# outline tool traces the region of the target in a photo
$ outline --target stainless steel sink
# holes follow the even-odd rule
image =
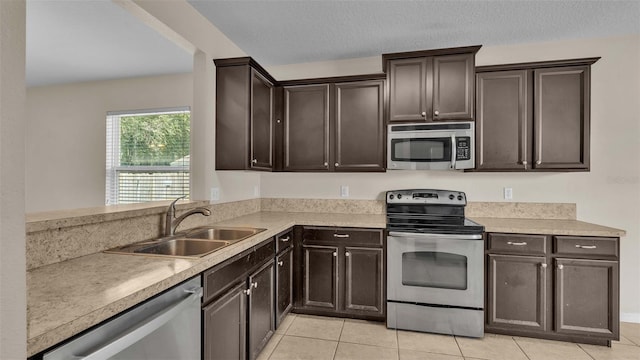
[[[190,230],[183,235],[185,238],[194,239],[218,240],[231,241],[238,241],[242,240],[266,230],[266,229],[242,227],[201,227]]]
[[[247,238],[266,230],[267,229],[244,227],[228,227],[209,226],[205,227],[200,227],[172,236],[150,241],[146,241],[138,243],[107,250],[104,251],[107,253],[130,254],[151,256],[184,257],[191,258],[204,256],[231,244]]]
[[[200,257],[226,246],[231,243],[227,241],[211,240],[199,240],[178,238],[166,241],[164,241],[151,245],[147,245],[135,250],[134,253],[141,254],[163,255],[167,256],[186,257]]]

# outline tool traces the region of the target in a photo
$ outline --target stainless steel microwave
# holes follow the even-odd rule
[[[475,167],[475,122],[444,122],[442,123],[412,123],[388,125],[387,169],[392,170],[455,170],[470,169]]]

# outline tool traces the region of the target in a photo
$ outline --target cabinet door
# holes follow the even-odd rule
[[[251,113],[250,136],[251,155],[249,167],[255,170],[271,170],[273,166],[273,97],[274,93],[273,86],[268,80],[254,70],[252,70],[251,89]]]
[[[422,121],[426,120],[426,115],[431,113],[431,103],[426,101],[430,96],[431,86],[427,87],[427,83],[431,83],[432,63],[430,58],[423,57],[406,59],[390,60],[388,68],[389,102],[389,121]]]
[[[535,83],[534,108],[534,167],[542,169],[566,169],[589,170],[590,98],[589,100],[590,66],[556,68],[538,69],[534,71]]]
[[[475,68],[475,54],[458,54],[456,55],[437,56],[433,57],[433,110],[432,117],[434,121],[441,120],[473,120],[474,115]]]
[[[548,312],[546,299],[547,295],[547,266],[545,257],[514,256],[508,255],[497,255],[489,254],[488,259],[487,328],[547,330],[547,322]]]
[[[617,339],[619,332],[619,269],[617,261],[585,260],[557,258],[556,262],[555,277],[555,291],[556,295],[555,304],[555,332],[562,334],[574,334],[586,335],[611,339]]]
[[[369,248],[346,247],[345,256],[344,310],[347,313],[351,313],[383,316],[384,302],[383,255],[383,249]]]
[[[384,80],[366,81],[348,83],[340,83],[335,85],[335,121],[334,132],[335,136],[334,171],[384,171],[384,133],[385,129],[383,117],[384,101]]]
[[[277,257],[276,270],[277,289],[276,310],[276,329],[280,324],[285,316],[289,313],[292,308],[293,298],[293,287],[292,289],[293,281],[293,253],[292,248],[289,248]]]
[[[216,84],[216,166],[216,170],[246,170],[250,155],[248,150],[249,138],[249,120],[250,92],[248,80],[250,76],[250,66],[244,65],[240,66],[217,67]]]
[[[293,86],[284,88],[284,119],[285,123],[284,136],[284,171],[329,171],[329,85],[325,85]]]
[[[338,262],[337,260],[338,248],[330,246],[303,246],[304,271],[303,278],[303,307],[320,308],[326,310],[337,310],[338,297],[337,288],[337,283],[338,279],[337,274]]]
[[[271,337],[275,329],[274,318],[274,262],[273,259],[249,276],[249,286],[251,290],[249,304],[249,354],[248,358],[255,359]]]
[[[246,322],[247,304],[246,285],[244,281],[232,288],[218,299],[203,309],[204,336],[203,341],[203,359],[208,360],[237,359],[246,359]]]
[[[532,91],[529,71],[523,70],[519,71],[501,71],[481,73],[477,74],[476,107],[477,111],[476,122],[476,168],[480,170],[523,170],[531,168],[532,148],[532,134],[531,101]]]

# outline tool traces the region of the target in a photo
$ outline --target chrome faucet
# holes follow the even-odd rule
[[[183,220],[189,216],[194,214],[199,213],[205,216],[210,216],[211,212],[209,209],[201,207],[190,210],[180,216],[176,218],[175,213],[175,205],[177,201],[185,197],[186,195],[176,199],[170,204],[166,214],[165,229],[165,236],[171,236],[175,234],[176,229]]]

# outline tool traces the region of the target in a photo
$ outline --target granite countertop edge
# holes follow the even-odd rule
[[[169,288],[203,272],[212,267],[296,225],[374,228],[386,228],[385,215],[360,214],[259,212],[213,224],[220,226],[246,226],[266,228],[263,232],[202,258],[194,259],[171,259],[152,257],[98,253],[27,271],[28,310],[27,319],[28,325],[27,354],[31,356],[49,348]],[[515,219],[474,217],[473,220],[485,226],[485,232],[538,233],[557,235],[612,236],[625,236],[625,231],[575,220]],[[63,290],[51,279],[64,279],[71,292]],[[74,295],[75,283],[91,281],[88,288],[80,287]],[[103,279],[105,272],[110,272],[111,280]],[[118,273],[114,268],[121,269],[122,280],[118,280]]]

